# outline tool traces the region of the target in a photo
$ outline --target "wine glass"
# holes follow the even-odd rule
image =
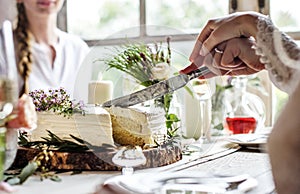
[[[195,80],[193,84],[193,88],[196,94],[196,98],[198,102],[199,106],[199,114],[200,130],[197,131],[195,135],[198,140],[199,143],[205,143],[210,142],[211,138],[210,133],[212,114],[212,103],[211,98],[213,94],[215,91],[215,82],[213,77],[212,79],[200,80]]]
[[[138,146],[122,146],[119,151],[113,156],[112,161],[115,164],[119,166],[122,166],[122,175],[132,175],[134,171],[134,169],[133,167],[141,165],[146,163],[146,158],[143,153],[142,148]]]
[[[16,108],[18,99],[18,86],[17,69],[15,59],[14,46],[13,39],[12,26],[9,21],[4,21],[2,25],[0,36],[0,47],[4,56],[0,61],[0,125],[0,148],[1,176],[3,176],[3,171],[10,167],[16,155],[17,149],[17,139],[18,135],[17,130],[13,129],[6,128],[5,125],[8,117],[15,108]]]

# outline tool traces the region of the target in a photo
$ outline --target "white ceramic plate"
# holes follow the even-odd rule
[[[141,173],[136,173],[132,175],[122,175],[113,177],[107,180],[104,184],[114,187],[117,190],[124,193],[130,192],[134,193],[147,194],[153,194],[159,191],[165,191],[171,189],[186,190],[197,191],[201,191],[207,193],[224,193],[229,185],[229,182],[244,181],[237,186],[236,190],[243,193],[252,189],[257,186],[257,180],[246,174],[237,175],[237,176],[214,175],[205,172],[183,171],[179,172]],[[164,183],[165,179],[167,181]]]
[[[263,145],[267,143],[267,141],[269,134],[235,134],[237,135],[232,135],[227,138],[227,139],[229,142],[238,144],[244,146],[258,146]]]

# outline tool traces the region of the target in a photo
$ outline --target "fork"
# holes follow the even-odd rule
[[[159,190],[168,191],[168,189],[174,189],[175,187],[182,190],[189,190],[207,192],[226,193],[224,192],[239,189],[240,192],[240,185],[242,185],[241,190],[243,192],[252,188],[256,185],[253,184],[249,185],[250,184],[245,184],[250,177],[250,176],[246,174],[241,174],[243,175],[231,176],[216,175],[212,177],[193,177],[189,176],[173,177],[167,178],[160,181],[162,184],[162,188]],[[161,192],[164,193],[168,193],[166,192]]]

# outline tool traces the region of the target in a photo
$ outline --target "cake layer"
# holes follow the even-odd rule
[[[61,115],[57,115],[51,112],[38,112],[38,119],[37,128],[32,133],[30,137],[30,141],[41,140],[41,137],[47,137],[48,134],[46,130],[48,130],[55,134],[59,137],[65,139],[71,139],[70,134],[80,138],[89,143],[96,146],[100,146],[103,144],[114,144],[112,137],[112,128],[110,114],[104,109],[100,107],[86,107],[85,114],[74,113],[70,118]]]
[[[126,108],[116,107],[112,107],[106,110],[111,114],[113,133],[113,137],[115,142],[123,145],[138,145],[142,146],[146,144],[154,145],[155,143],[161,144],[165,140],[166,136],[165,114],[162,108],[157,108],[137,106]]]

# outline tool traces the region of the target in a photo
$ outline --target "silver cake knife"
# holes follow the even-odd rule
[[[102,103],[102,107],[112,107],[110,106],[127,107],[132,106],[143,102],[163,96],[165,94],[170,93],[185,86],[189,81],[193,79],[198,77],[203,76],[211,72],[207,67],[203,66],[202,67],[187,74],[181,74],[173,77],[169,79],[165,80],[141,90],[121,97]]]

